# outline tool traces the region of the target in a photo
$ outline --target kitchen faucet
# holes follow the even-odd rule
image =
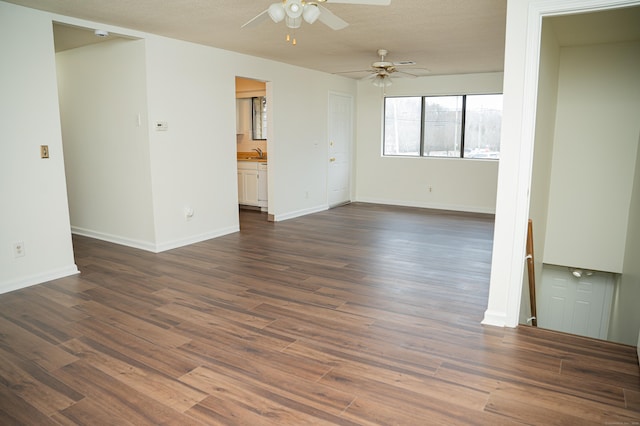
[[[259,148],[254,148],[253,151],[256,151],[258,153],[259,157],[259,158],[263,158],[263,151]]]

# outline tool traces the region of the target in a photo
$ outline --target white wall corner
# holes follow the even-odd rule
[[[121,236],[83,228],[81,227],[72,226],[71,228],[72,234],[91,238],[138,249],[154,252],[156,251],[156,245],[152,242],[133,239]]]
[[[216,238],[236,232],[240,231],[239,225],[237,226],[231,226],[213,231],[180,239],[178,239],[161,243],[155,245],[155,247],[152,251],[156,253],[162,252],[173,249],[208,240]]]

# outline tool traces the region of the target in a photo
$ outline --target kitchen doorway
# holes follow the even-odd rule
[[[261,213],[266,221],[269,217],[269,151],[269,141],[268,136],[271,132],[271,120],[269,104],[267,100],[267,82],[250,78],[236,77],[235,81],[236,93],[236,141],[238,201],[239,210],[254,210]]]

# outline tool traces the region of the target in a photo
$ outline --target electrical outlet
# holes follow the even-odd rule
[[[185,207],[184,212],[185,218],[188,222],[189,221],[193,218],[194,214],[194,209],[191,207]]]
[[[25,250],[23,241],[13,242],[13,247],[14,257],[17,258],[25,256]]]

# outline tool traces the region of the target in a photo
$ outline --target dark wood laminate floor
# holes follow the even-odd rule
[[[502,424],[571,425],[640,424],[640,379],[635,348],[525,327],[514,330],[480,326],[487,300],[493,229],[491,217],[361,204],[352,204],[329,211],[274,224],[258,212],[242,212],[242,232],[159,254],[153,254],[86,238],[73,238],[80,274],[0,296],[0,424],[117,425],[295,425],[318,424],[367,425],[497,425]]]

